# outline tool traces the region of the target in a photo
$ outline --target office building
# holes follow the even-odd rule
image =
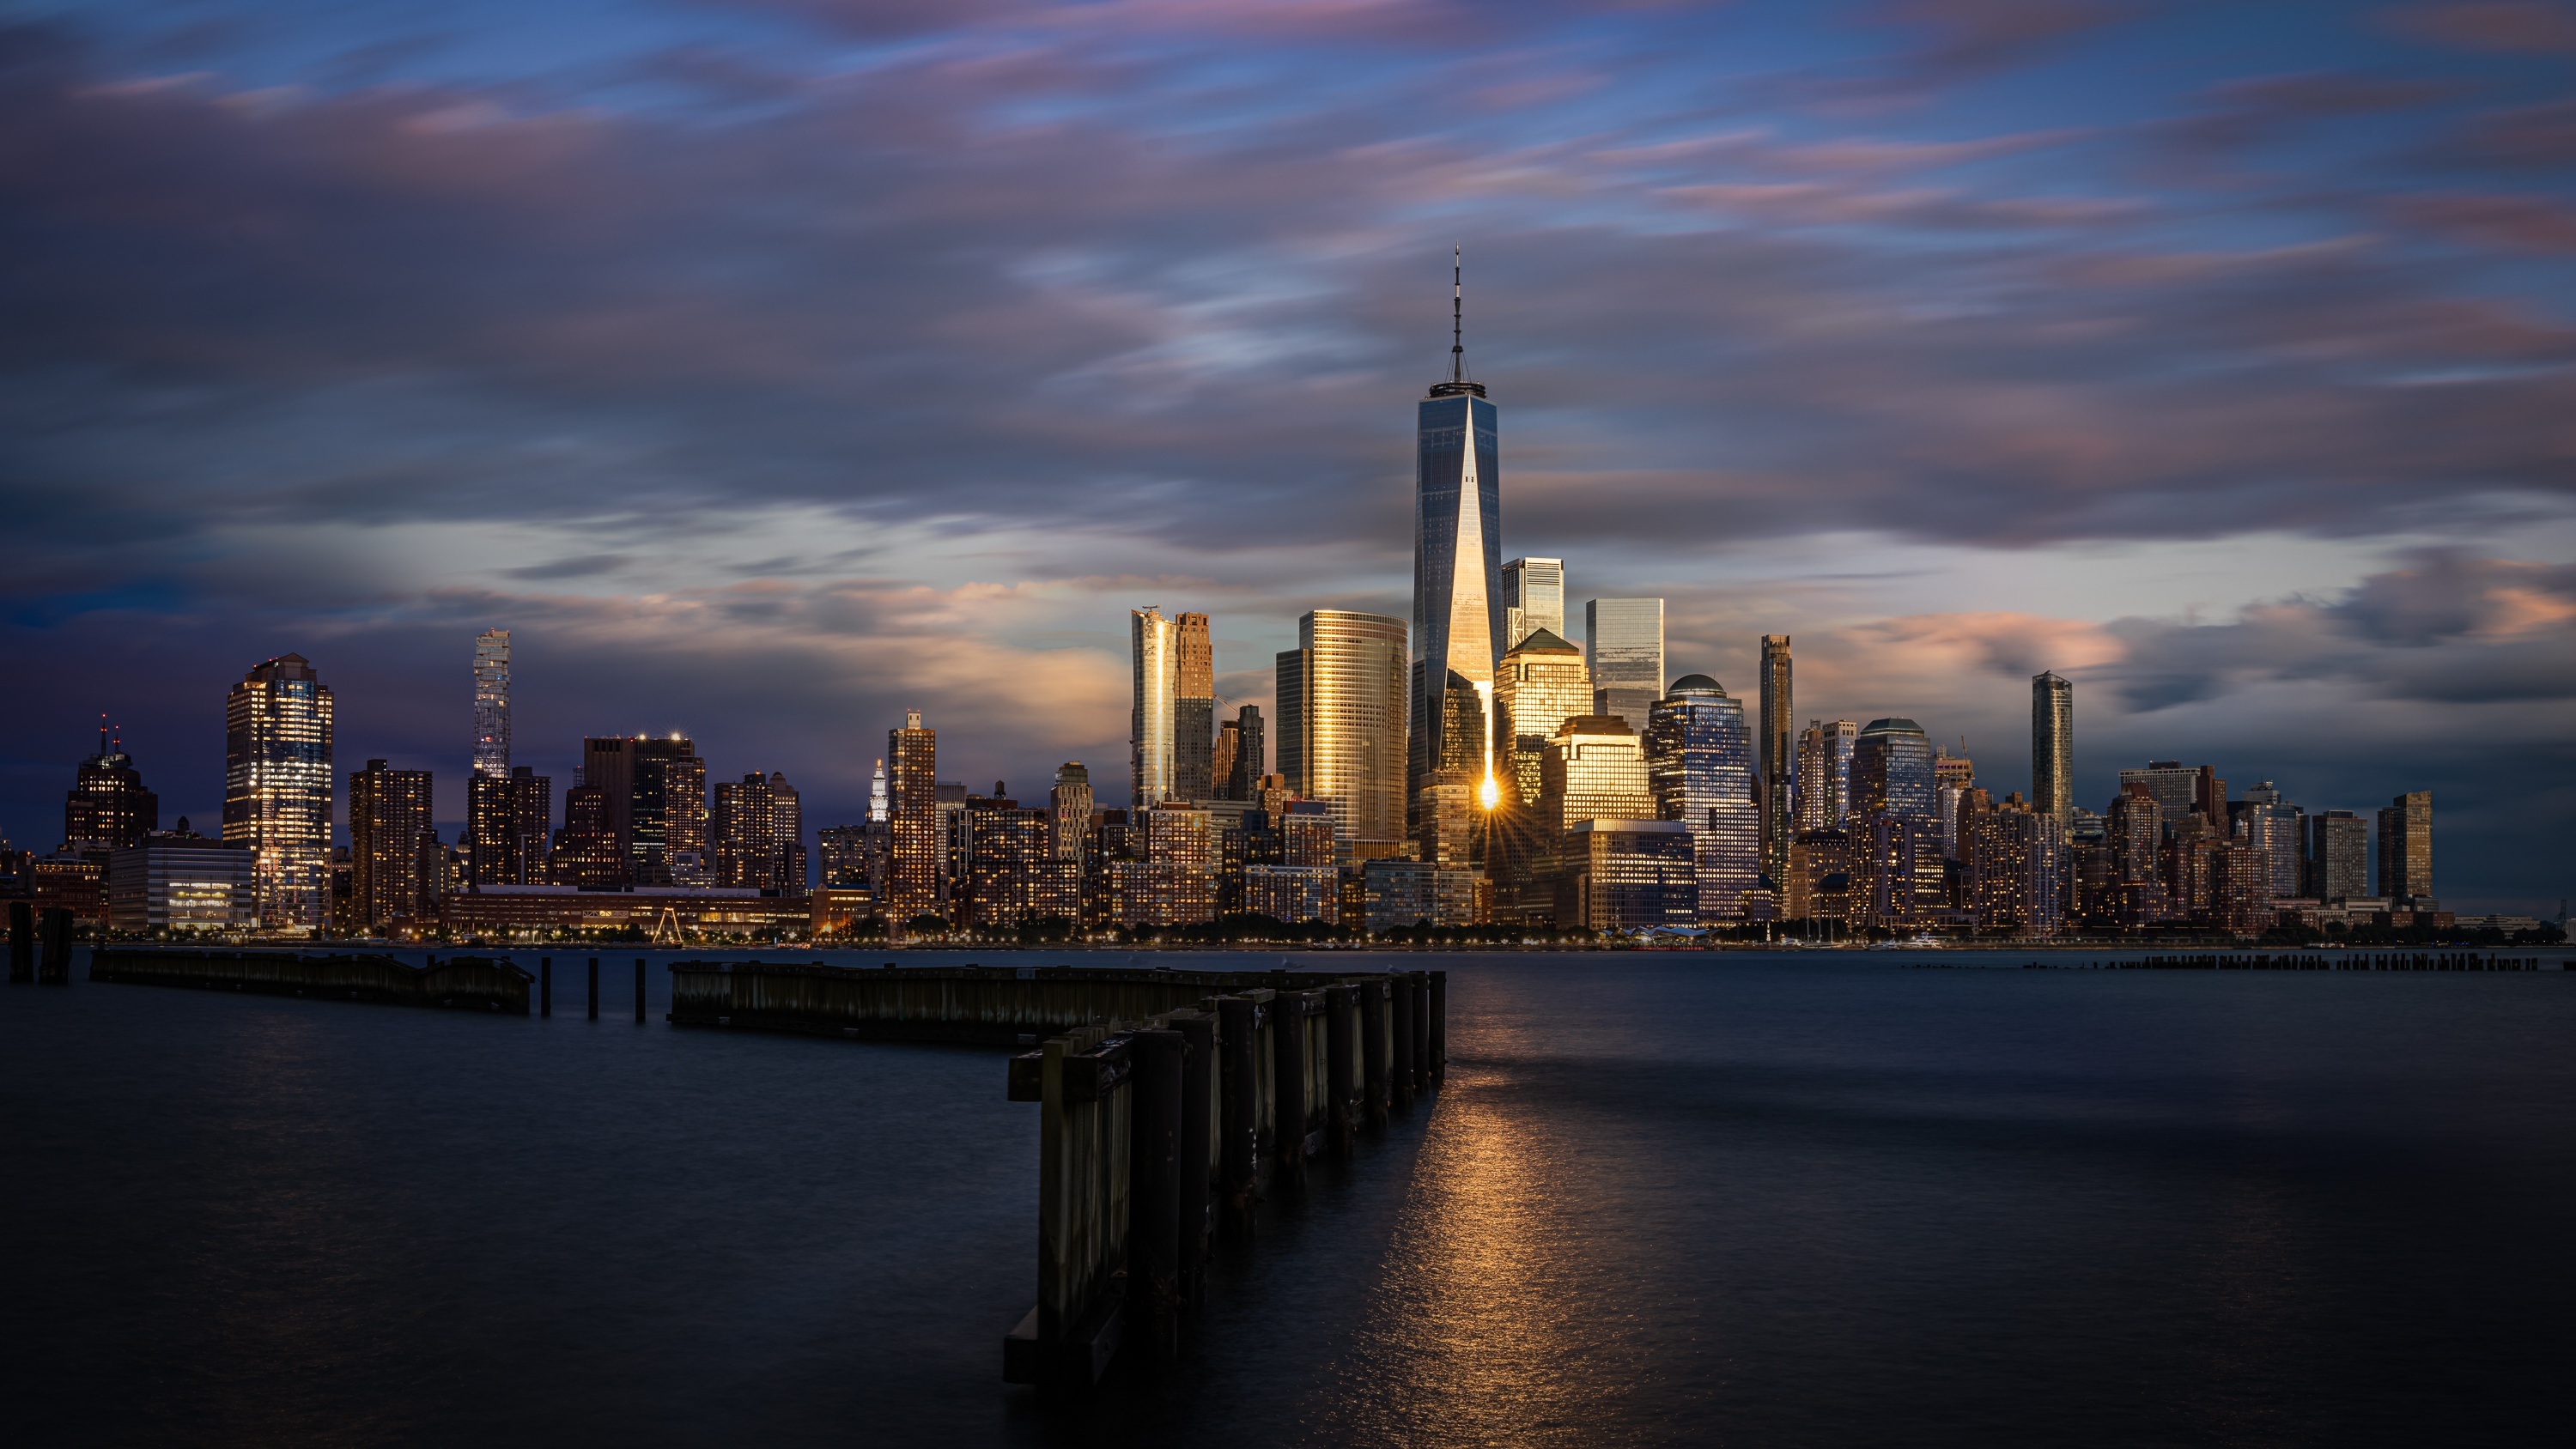
[[[1361,890],[1361,918],[1371,931],[1423,926],[1456,927],[1479,923],[1478,905],[1482,883],[1479,874],[1471,867],[1405,858],[1378,858],[1365,862],[1359,874]]]
[[[1791,636],[1764,635],[1761,640],[1758,704],[1760,714],[1757,759],[1761,789],[1764,870],[1777,880],[1787,872],[1790,845],[1797,831]]]
[[[2177,824],[2190,814],[2204,793],[2201,769],[2184,767],[2179,761],[2153,761],[2144,768],[2124,769],[2118,772],[2119,785],[2124,791],[2131,783],[2143,787],[2155,798],[2168,825]]]
[[[1567,719],[1590,714],[1593,695],[1590,673],[1579,650],[1543,625],[1523,637],[1499,662],[1495,683],[1496,771],[1502,809],[1533,808],[1540,794],[1540,765],[1547,741]]]
[[[1450,703],[1452,695],[1474,699],[1480,719],[1490,698],[1495,665],[1503,644],[1497,413],[1482,384],[1464,379],[1462,341],[1453,337],[1452,377],[1432,386],[1417,406],[1417,462],[1413,598],[1407,716],[1411,729],[1400,795],[1409,823],[1415,794],[1456,750],[1444,731],[1465,712]]]
[[[1652,820],[1657,813],[1640,738],[1620,716],[1581,715],[1567,719],[1548,743],[1542,757],[1541,788],[1537,809],[1528,816],[1533,858],[1520,906],[1536,905],[1552,914],[1559,926],[1575,924],[1564,916],[1570,902],[1561,879],[1576,864],[1569,855],[1572,827],[1587,819]]]
[[[1665,683],[1664,602],[1661,598],[1595,599],[1586,604],[1587,649],[1593,688],[1592,714],[1624,717],[1633,728],[1642,730],[1655,701],[1663,696]]]
[[[603,790],[611,826],[625,855],[628,879],[637,886],[705,885],[708,866],[706,766],[687,737],[675,734],[665,737],[591,737],[584,740],[580,781]]]
[[[1241,801],[1251,799],[1258,783],[1267,772],[1266,735],[1265,719],[1259,706],[1247,704],[1239,707],[1236,718],[1227,722],[1225,729],[1230,743],[1220,784],[1219,798]]]
[[[221,837],[253,852],[257,925],[265,931],[307,935],[327,928],[330,907],[329,858],[332,836],[334,706],[331,692],[304,657],[292,653],[263,661],[229,689],[226,714],[226,792]]]
[[[2273,782],[2266,779],[2247,791],[2243,800],[2230,806],[2236,830],[2263,855],[2266,862],[2266,876],[2272,896],[2286,898],[2299,896],[2301,888],[2300,810],[2284,798]]]
[[[600,785],[577,785],[565,792],[564,825],[556,834],[548,865],[549,883],[568,888],[592,890],[620,890],[632,885],[628,857],[617,830],[608,790]]]
[[[1944,747],[1936,746],[1933,765],[1939,832],[1944,856],[1953,859],[1965,859],[1961,844],[1960,823],[1964,803],[1974,788],[1975,773],[1973,761],[1963,756],[1951,756]]]
[[[936,777],[936,731],[923,726],[919,710],[906,711],[905,725],[889,732],[887,761],[889,765],[888,816],[891,858],[886,898],[888,920],[901,927],[922,914],[938,915],[943,901],[947,859],[940,831]]]
[[[349,824],[352,877],[351,924],[371,935],[436,919],[444,860],[433,826],[430,771],[394,770],[382,759],[370,759],[364,770],[349,775]]]
[[[509,630],[494,628],[476,636],[473,660],[473,728],[472,773],[477,776],[505,778],[511,770],[511,636]]]
[[[1171,790],[1175,799],[1203,801],[1215,798],[1218,780],[1212,769],[1213,738],[1215,733],[1212,644],[1208,614],[1184,612],[1177,617],[1173,630],[1172,745]]]
[[[158,794],[146,788],[138,769],[107,726],[101,725],[98,751],[77,765],[74,787],[65,796],[63,854],[105,853],[139,843],[159,828]]]
[[[1562,866],[1558,876],[1558,925],[1607,932],[1633,932],[1661,928],[1690,928],[1698,922],[1696,848],[1684,822],[1653,819],[1590,818],[1570,825],[1562,849]]]
[[[1084,848],[1094,807],[1094,796],[1086,767],[1080,762],[1068,761],[1061,765],[1055,775],[1049,798],[1053,835],[1052,859],[1081,863],[1085,854]]]
[[[1848,821],[1850,813],[1850,762],[1860,725],[1849,720],[1815,721],[1798,737],[1794,799],[1797,828],[1802,831],[1841,829]]]
[[[490,775],[478,770],[468,776],[467,818],[464,842],[467,880],[473,885],[540,884],[547,880],[547,850],[552,821],[551,777],[535,775],[529,766],[512,766],[501,776]]]
[[[1696,860],[1696,902],[1702,923],[1731,921],[1741,917],[1746,897],[1759,878],[1760,823],[1754,789],[1751,731],[1742,706],[1708,675],[1682,676],[1650,712],[1643,744],[1649,783],[1659,818],[1682,822],[1691,833]]]
[[[1278,766],[1293,791],[1304,798],[1322,801],[1332,810],[1340,850],[1345,861],[1401,853],[1406,844],[1407,704],[1408,661],[1405,623],[1382,615],[1315,609],[1299,619],[1300,647],[1277,655]]]
[[[2061,831],[2070,823],[2073,805],[2072,683],[2048,670],[2032,678],[2032,791],[2030,808],[2057,821]]]
[[[1889,717],[1869,722],[1855,738],[1851,769],[1851,810],[1857,820],[1882,815],[1906,819],[1929,827],[1938,821],[1933,765],[1933,750],[1921,727],[1909,718]]]
[[[778,771],[765,777],[754,770],[738,780],[716,784],[709,824],[714,885],[720,888],[761,890],[803,896],[808,888],[807,855],[801,828],[801,797]]]
[[[1785,884],[1785,917],[1794,922],[1827,922],[1848,927],[1857,916],[1855,841],[1848,830],[1799,831],[1792,839]]]
[[[1502,567],[1501,582],[1505,628],[1499,642],[1506,654],[1536,631],[1542,629],[1560,637],[1565,633],[1564,594],[1564,568],[1562,559],[1527,557],[1506,562]]]
[[[150,831],[138,842],[113,849],[108,870],[108,926],[118,932],[218,932],[246,930],[255,923],[255,875],[251,850],[192,833],[184,817],[173,832]]]
[[[1151,606],[1131,611],[1132,706],[1131,711],[1131,809],[1141,810],[1175,796],[1174,761],[1176,717],[1177,641],[1174,625]]]
[[[2390,806],[2379,811],[2378,894],[2390,900],[2393,906],[2434,898],[2432,871],[2432,796],[2428,790],[2397,795]]]

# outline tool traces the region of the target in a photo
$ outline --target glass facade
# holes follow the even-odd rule
[[[1816,720],[1799,736],[1794,804],[1798,829],[1804,831],[1841,829],[1850,819],[1850,765],[1860,726],[1849,719],[1826,722]]]
[[[1631,932],[1662,927],[1689,927],[1702,917],[1697,901],[1695,850],[1692,835],[1680,821],[1602,818],[1580,821],[1569,831],[1566,850],[1567,870],[1560,879],[1558,923],[1601,931]]]
[[[1154,608],[1131,611],[1131,647],[1133,674],[1131,721],[1131,808],[1140,810],[1174,796],[1175,684],[1175,632],[1173,622],[1162,618]]]
[[[1212,646],[1209,615],[1185,612],[1176,617],[1173,628],[1172,742],[1171,787],[1173,798],[1197,801],[1214,799],[1219,781],[1212,768],[1215,719]]]
[[[1797,831],[1791,636],[1765,636],[1761,640],[1757,763],[1761,785],[1764,869],[1776,882],[1784,879],[1788,869],[1790,847]]]
[[[1642,729],[1655,701],[1663,697],[1665,680],[1664,601],[1659,598],[1595,599],[1586,604],[1587,647],[1594,694],[1592,713],[1625,718],[1633,728]]]
[[[1398,852],[1407,838],[1407,630],[1403,620],[1349,611],[1315,610],[1300,619],[1300,648],[1277,655],[1278,752],[1281,771],[1299,794],[1330,806],[1340,847],[1347,859],[1363,859]]]
[[[1691,675],[1677,681],[1651,712],[1644,744],[1649,782],[1660,818],[1682,822],[1691,832],[1695,849],[1699,919],[1711,923],[1741,917],[1746,894],[1754,889],[1759,875],[1759,822],[1753,789],[1752,741],[1741,703],[1705,675]]]
[[[2395,901],[2433,897],[2431,854],[2432,796],[2428,790],[2397,795],[2390,806],[2379,811],[2379,895]]]
[[[231,688],[227,703],[226,792],[222,839],[253,851],[255,913],[260,929],[291,933],[317,933],[328,924],[331,900],[329,859],[332,835],[334,708],[331,692],[301,655],[290,654],[262,662]]]
[[[1873,721],[1861,730],[1855,742],[1851,771],[1853,813],[1862,820],[1877,816],[1901,819],[1931,828],[1938,825],[1932,746],[1919,725],[1909,719],[1891,717]]]
[[[1453,674],[1489,693],[1504,623],[1500,571],[1500,523],[1496,409],[1485,397],[1446,383],[1418,404],[1414,592],[1410,641],[1412,734],[1404,788],[1423,785],[1444,754],[1443,727],[1448,717],[1439,704]]]
[[[511,668],[511,634],[506,629],[493,629],[476,636],[473,667],[474,685],[474,740],[472,768],[475,775],[502,779],[509,774],[512,750],[510,704]]]
[[[1501,580],[1505,628],[1500,640],[1506,654],[1541,628],[1560,637],[1565,633],[1563,559],[1527,557],[1506,562],[1502,567]]]
[[[2048,671],[2032,678],[2032,809],[2055,820],[2063,831],[2072,817],[2072,683]]]

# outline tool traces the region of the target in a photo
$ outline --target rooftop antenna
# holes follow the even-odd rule
[[[1463,292],[1462,244],[1453,244],[1453,370],[1451,382],[1456,383],[1463,382],[1462,300]]]

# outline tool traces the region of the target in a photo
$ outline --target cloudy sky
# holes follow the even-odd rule
[[[440,771],[441,817],[461,817],[473,633],[502,624],[518,639],[518,757],[566,782],[582,734],[688,730],[721,775],[780,769],[807,791],[809,825],[854,817],[887,727],[913,706],[941,729],[941,774],[1032,795],[1065,758],[1124,781],[1128,607],[1214,613],[1223,694],[1267,704],[1270,658],[1311,606],[1407,611],[1412,401],[1446,369],[1449,247],[1467,248],[1469,365],[1501,407],[1505,553],[1564,555],[1571,594],[1668,597],[1671,665],[1749,692],[1758,635],[1792,634],[1802,717],[1914,716],[2002,790],[2028,785],[2027,675],[2049,666],[2077,680],[2079,800],[2099,808],[2123,765],[2176,757],[2325,809],[2435,791],[2440,894],[2463,905],[2553,905],[2576,879],[2576,6],[1928,1],[1559,7],[1436,0],[888,0],[179,0],[0,5],[0,571],[13,690],[0,731],[0,834],[46,849],[100,713],[118,722],[169,816],[218,814],[224,689],[264,656],[302,651],[337,691],[343,770],[376,756]]]

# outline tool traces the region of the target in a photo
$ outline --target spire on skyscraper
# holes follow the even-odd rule
[[[1453,245],[1453,358],[1452,383],[1463,383],[1463,288],[1462,245]]]

